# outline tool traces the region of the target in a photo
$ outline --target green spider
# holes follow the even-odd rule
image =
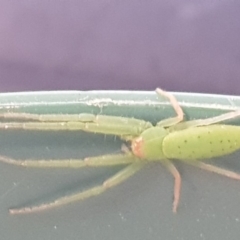
[[[211,165],[204,163],[198,160],[206,159],[229,154],[240,149],[240,127],[231,125],[217,124],[217,123],[240,116],[240,110],[223,114],[212,118],[194,120],[190,121],[183,121],[184,115],[182,109],[173,95],[158,88],[155,93],[168,99],[176,112],[176,117],[165,119],[159,122],[154,126],[149,122],[138,119],[122,117],[102,115],[84,114],[46,114],[46,115],[22,113],[1,113],[0,118],[12,120],[8,122],[0,122],[0,129],[17,129],[47,131],[56,130],[81,130],[89,132],[114,135],[118,136],[123,140],[131,144],[129,150],[126,146],[121,154],[112,154],[82,159],[40,160],[18,160],[0,155],[0,161],[5,163],[27,167],[46,168],[58,167],[63,168],[102,167],[100,166],[127,165],[126,167],[105,181],[100,185],[75,194],[59,198],[52,202],[42,204],[37,206],[20,208],[15,208],[8,210],[12,214],[17,214],[41,211],[98,195],[106,190],[119,184],[124,181],[144,167],[150,161],[160,161],[169,171],[173,176],[175,181],[174,188],[173,212],[177,212],[180,197],[181,183],[181,177],[178,171],[169,159],[178,159],[202,169],[217,173],[235,179],[240,180],[240,174]]]

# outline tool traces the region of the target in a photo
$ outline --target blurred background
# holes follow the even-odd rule
[[[112,1],[108,0],[96,1],[83,0],[79,1],[75,0],[62,1],[56,0],[25,0],[21,1],[13,0],[0,0],[0,92],[44,90],[122,90],[153,90],[158,86],[171,91],[199,92],[240,95],[240,1],[228,0],[203,0],[199,1],[183,0],[163,0],[159,1],[131,0]]]

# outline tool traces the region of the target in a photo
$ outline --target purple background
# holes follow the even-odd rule
[[[29,0],[1,0],[0,19],[0,91],[57,90],[123,89],[136,90],[154,90],[157,86],[173,91],[186,91],[231,94],[240,95],[240,1],[222,0],[181,1],[173,0],[149,1],[145,0],[106,0],[102,1],[88,0],[79,1],[75,0],[43,0],[39,1]]]

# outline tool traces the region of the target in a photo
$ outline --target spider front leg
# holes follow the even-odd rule
[[[8,112],[6,113],[0,113],[0,118],[12,120],[8,122],[4,122],[0,123],[0,129],[13,129],[36,130],[44,131],[51,130],[55,131],[66,130],[74,131],[79,130],[90,132],[115,135],[122,137],[123,139],[130,140],[139,135],[145,130],[153,126],[151,123],[140,119],[113,116],[103,115],[97,115],[84,113],[78,114],[43,114],[20,113],[15,113]],[[156,89],[157,94],[163,96],[168,99],[171,103],[178,116],[171,118],[158,122],[158,126],[171,126],[183,120],[183,112],[177,101],[173,95],[159,88]]]
[[[49,209],[67,204],[77,201],[82,200],[84,200],[90,197],[98,195],[102,193],[108,189],[113,187],[121,183],[140,170],[145,164],[144,162],[135,162],[137,163],[133,163],[117,173],[105,181],[104,180],[103,184],[89,189],[72,195],[59,198],[52,202],[47,203],[37,206],[21,208],[13,208],[8,211],[12,214],[20,214],[38,212],[40,211]]]
[[[96,115],[84,113],[80,114],[75,114],[67,115],[69,114],[43,115],[21,113],[7,113],[0,115],[0,117],[13,120],[8,122],[0,122],[0,129],[21,129],[28,130],[51,131],[57,131],[66,130],[73,131],[82,130],[88,132],[107,134],[120,136],[124,139],[131,139],[140,134],[146,129],[153,126],[152,124],[143,120],[132,118],[122,117],[103,115]],[[23,121],[17,121],[15,120],[25,120]]]

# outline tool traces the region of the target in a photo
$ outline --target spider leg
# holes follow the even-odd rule
[[[205,126],[214,124],[239,117],[240,117],[240,110],[235,110],[237,111],[234,111],[226,113],[213,117],[204,119],[192,120],[179,123],[174,126],[173,126],[169,129],[174,130],[179,130],[188,128],[192,127]]]
[[[172,163],[168,160],[164,160],[163,163],[169,171],[173,176],[175,181],[174,186],[174,195],[173,208],[173,212],[176,213],[179,203],[180,198],[181,184],[181,177],[179,172],[176,167],[175,167],[173,163]]]
[[[0,123],[0,129],[21,129],[25,130],[54,131],[66,130],[73,131],[82,130],[88,132],[116,135],[128,140],[139,135],[146,129],[153,126],[152,124],[143,120],[132,118],[122,117],[103,115],[97,115],[82,113],[83,114],[63,115],[39,115],[35,114],[15,113],[5,113],[5,118],[10,118],[14,116],[15,121],[3,122]],[[20,120],[24,119],[26,121],[21,121],[17,122],[16,119]]]
[[[13,208],[8,211],[12,214],[23,214],[37,212],[49,209],[67,204],[77,201],[82,200],[84,200],[90,197],[98,195],[104,192],[108,189],[113,187],[121,183],[126,180],[131,176],[141,169],[141,168],[146,164],[142,162],[140,163],[133,163],[117,173],[105,181],[104,181],[102,185],[97,186],[81,192],[67,196],[59,198],[52,202],[46,203],[36,206],[20,208]]]
[[[240,180],[240,174],[236,173],[232,171],[221,168],[210,164],[208,164],[198,161],[191,162],[185,161],[187,163],[194,166],[201,168],[201,169],[216,173],[220,175],[222,175],[229,178],[237,180]]]
[[[177,115],[178,116],[162,120],[157,123],[157,126],[163,127],[167,127],[172,126],[182,121],[184,117],[184,115],[183,111],[175,97],[170,93],[162,90],[163,89],[157,88],[156,90],[157,94],[164,97],[168,99],[173,107]]]
[[[74,168],[89,167],[110,166],[126,164],[134,163],[135,162],[139,162],[139,159],[132,154],[131,153],[128,153],[124,154],[111,154],[93,157],[89,157],[84,159],[52,159],[44,160],[40,159],[36,160],[30,159],[23,160],[19,160],[0,155],[0,162],[3,162],[9,164],[26,167],[43,168]]]

